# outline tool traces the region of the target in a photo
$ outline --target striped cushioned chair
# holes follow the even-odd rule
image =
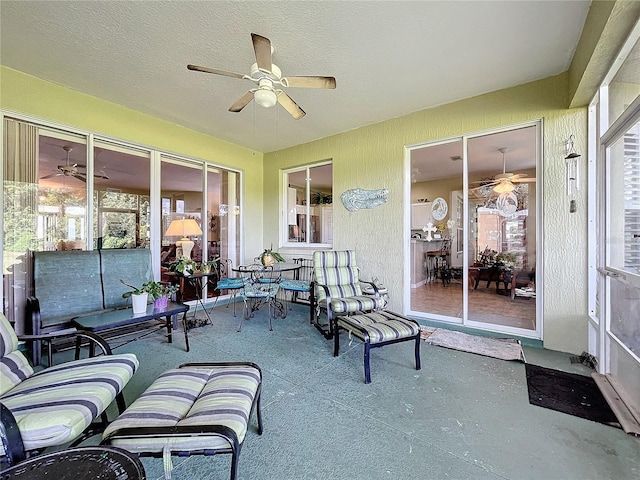
[[[125,406],[121,392],[138,368],[138,362],[134,354],[111,355],[110,347],[98,337],[92,334],[77,333],[86,338],[94,338],[106,354],[99,357],[82,359],[56,365],[35,373],[18,347],[18,338],[4,315],[0,313],[0,396],[1,424],[0,433],[0,458],[10,464],[15,464],[47,447],[52,447],[84,439],[83,434],[116,398],[120,409],[124,412]]]
[[[108,426],[103,435],[103,443],[120,447],[143,456],[163,457],[166,479],[171,477],[171,455],[185,456],[194,455],[213,455],[223,453],[232,454],[230,479],[236,479],[239,453],[248,429],[248,424],[253,411],[257,410],[258,434],[262,434],[262,420],[260,408],[262,373],[257,365],[247,362],[217,362],[184,364],[161,375],[124,413]]]
[[[335,327],[334,316],[339,315],[346,315],[384,309],[385,301],[379,296],[377,286],[372,282],[363,281],[359,279],[359,270],[357,266],[354,251],[316,251],[314,255],[314,272],[316,287],[317,308],[327,312],[327,324],[323,325],[316,321],[316,326],[327,339],[332,338]],[[363,295],[361,284],[370,285],[374,291],[374,296]]]

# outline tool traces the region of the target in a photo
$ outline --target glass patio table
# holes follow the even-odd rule
[[[190,306],[180,303],[168,302],[167,307],[163,308],[155,308],[153,304],[147,305],[147,309],[145,313],[134,314],[132,308],[117,309],[92,315],[77,317],[71,320],[73,325],[80,330],[95,332],[99,332],[129,326],[133,326],[154,320],[160,321],[160,326],[133,339],[112,348],[117,348],[150,334],[158,330],[166,327],[167,331],[168,343],[172,343],[172,327],[177,328],[177,319],[174,326],[173,317],[183,313],[183,328],[185,337],[186,351],[189,352],[189,346],[186,316]]]

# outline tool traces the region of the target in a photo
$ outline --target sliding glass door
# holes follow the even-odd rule
[[[185,158],[87,133],[80,133],[15,118],[3,117],[3,183],[1,208],[3,252],[2,261],[3,282],[2,286],[3,312],[14,325],[17,333],[24,333],[24,313],[27,296],[33,293],[32,251],[60,250],[73,251],[114,248],[151,248],[155,278],[160,279],[176,255],[176,245],[186,236],[195,243],[190,255],[194,261],[201,262],[222,256],[233,260],[237,264],[240,254],[241,211],[240,207],[241,177],[240,172],[218,167],[200,160]],[[178,219],[195,220],[199,232],[175,237],[166,234],[171,221]]]
[[[536,282],[537,246],[537,195],[536,173],[539,160],[539,123],[495,132],[417,146],[410,149],[410,269],[409,290],[410,313],[419,317],[539,338],[541,330],[538,319],[539,290]]]

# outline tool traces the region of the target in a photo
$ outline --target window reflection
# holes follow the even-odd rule
[[[285,200],[286,204],[286,237],[288,242],[299,243],[314,243],[331,244],[333,240],[333,205],[332,182],[332,164],[327,164],[316,166],[310,166],[285,173],[284,183],[288,186]]]

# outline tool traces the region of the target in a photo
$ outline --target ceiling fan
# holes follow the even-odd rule
[[[501,194],[511,192],[515,189],[514,183],[536,182],[535,178],[526,178],[527,174],[518,174],[506,172],[506,166],[505,153],[510,149],[503,147],[497,150],[502,153],[503,165],[503,173],[494,176],[492,180],[488,181],[481,181],[475,183],[482,183],[481,187],[476,187],[479,188],[493,186],[493,191]]]
[[[69,154],[73,150],[71,146],[66,145],[62,147],[66,154],[65,165],[57,165],[57,171],[55,172],[40,178],[41,180],[51,178],[58,176],[74,177],[86,183],[86,172],[81,172],[77,169],[84,169],[87,167],[76,163],[70,164]],[[103,173],[93,175],[96,178],[109,180],[109,177]]]
[[[248,80],[256,84],[258,88],[252,88],[241,97],[229,108],[229,112],[239,112],[250,102],[255,99],[256,103],[265,108],[273,107],[278,102],[295,120],[307,115],[286,92],[278,87],[286,87],[336,89],[336,82],[334,77],[320,76],[293,76],[283,77],[280,68],[272,62],[273,46],[268,38],[252,33],[251,35],[256,58],[256,62],[251,66],[250,75],[231,72],[189,64],[186,68],[190,70]]]

